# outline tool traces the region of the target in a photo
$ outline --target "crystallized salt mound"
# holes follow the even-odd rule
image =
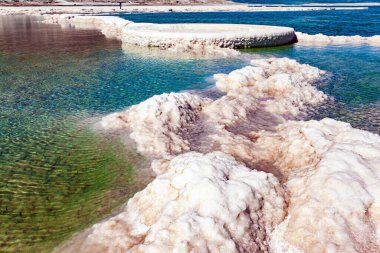
[[[54,23],[59,24],[63,26],[70,25],[74,26],[75,28],[84,29],[96,29],[100,31],[107,37],[111,38],[115,38],[121,40],[121,35],[123,27],[124,27],[134,22],[132,22],[118,17],[106,16],[92,16],[70,15],[65,14],[61,15],[46,15],[44,21],[46,23]]]
[[[171,93],[169,94],[156,95],[141,103],[133,106],[126,111],[112,114],[102,119],[101,125],[103,129],[113,131],[128,127],[132,132],[130,136],[137,144],[139,151],[144,153],[153,157],[165,157],[172,154],[177,154],[189,150],[188,141],[181,136],[181,132],[192,123],[196,121],[199,113],[204,105],[210,101],[207,99],[203,99],[196,95],[185,93]]]
[[[272,174],[249,169],[237,162],[230,156],[220,152],[215,152],[204,155],[192,152],[178,156],[167,163],[162,163],[161,174],[144,190],[131,199],[122,213],[93,227],[84,241],[76,244],[74,248],[62,252],[206,252],[298,252],[362,252],[377,253],[380,249],[380,136],[353,128],[348,124],[329,119],[319,121],[297,122],[287,122],[276,127],[275,131],[258,131],[256,139],[251,139],[257,150],[268,150],[264,153],[256,152],[254,159],[272,159],[280,164],[280,168],[287,177],[283,188]],[[236,142],[235,148],[239,149],[240,144]]]
[[[380,46],[380,35],[376,35],[371,37],[363,37],[358,35],[354,36],[329,36],[322,34],[311,35],[304,33],[300,32],[296,32],[296,35],[298,42],[302,43],[319,44],[362,44],[364,43],[369,44],[373,46]]]
[[[156,96],[121,113],[111,115],[103,119],[101,123],[105,129],[130,130],[139,150],[145,154],[155,154],[152,168],[158,176],[147,188],[130,200],[126,209],[120,215],[94,226],[89,235],[81,245],[83,252],[202,252],[206,249],[211,252],[335,252],[380,252],[380,136],[353,128],[348,124],[329,119],[318,121],[288,121],[286,117],[279,115],[277,111],[293,113],[298,112],[293,108],[304,108],[307,101],[302,100],[315,92],[315,104],[325,98],[310,84],[323,76],[323,72],[315,68],[287,59],[254,60],[255,67],[249,67],[247,72],[240,70],[227,75],[217,75],[217,86],[228,93],[214,101],[186,93],[173,93]],[[285,90],[272,79],[277,81],[290,80]],[[268,101],[282,109],[275,111],[268,107]],[[197,151],[207,155],[193,152],[181,154],[188,151]],[[288,98],[292,104],[284,103]]]
[[[275,177],[269,174],[252,170],[238,163],[231,157],[220,152],[216,152],[204,155],[192,152],[175,157],[167,166],[166,173],[159,176],[144,189],[129,200],[125,210],[118,215],[110,219],[93,226],[85,240],[74,248],[63,252],[99,253],[132,252],[269,252],[268,243],[269,235],[275,226],[284,219],[285,211],[284,191]]]
[[[272,244],[273,252],[294,252],[287,246],[291,245],[305,252],[380,252],[380,136],[353,128],[348,124],[329,119],[325,119],[321,121],[297,122],[291,122],[281,125],[276,133],[280,138],[277,142],[273,142],[273,138],[267,139],[268,145],[274,145],[279,152],[279,157],[274,154],[273,159],[283,160],[284,170],[290,170],[289,178],[286,184],[290,196],[287,219],[276,230],[272,236]]]
[[[294,29],[286,27],[265,26],[253,25],[221,24],[143,24],[133,24],[123,29],[123,43],[152,47],[169,48],[178,45],[189,45],[193,44],[204,45],[215,45],[221,48],[245,48],[256,47],[273,46],[287,44],[292,42],[295,36]]]
[[[314,105],[326,99],[325,95],[313,87],[310,83],[321,77],[325,73],[308,65],[303,65],[287,58],[259,60],[254,62],[262,67],[253,67],[253,72],[262,73],[257,77],[237,70],[229,75],[216,75],[218,88],[222,84],[230,92],[215,101],[186,93],[174,93],[155,96],[123,112],[109,115],[101,120],[101,127],[107,131],[113,131],[124,128],[131,131],[130,137],[137,143],[138,150],[149,157],[167,159],[174,155],[191,150],[206,153],[218,150],[230,154],[251,168],[257,167],[263,170],[276,174],[276,166],[267,161],[263,162],[255,158],[258,151],[251,139],[257,138],[256,134],[251,132],[264,129],[269,130],[292,116],[296,116],[310,104]],[[283,84],[284,80],[288,81],[285,90]],[[158,175],[161,171],[154,169]]]
[[[268,59],[258,59],[251,62],[254,66],[249,66],[234,71],[229,74],[217,74],[213,76],[216,81],[216,87],[225,92],[245,93],[248,95],[246,99],[251,99],[254,97],[261,99],[267,99],[267,109],[275,113],[284,114],[291,114],[296,115],[308,105],[315,105],[320,103],[328,97],[325,94],[315,88],[312,84],[324,76],[326,72],[306,64],[301,64],[293,60],[286,58],[272,58]]]

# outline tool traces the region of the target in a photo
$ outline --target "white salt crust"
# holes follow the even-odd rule
[[[123,212],[116,216],[99,224],[94,225],[84,243],[76,248],[77,252],[89,252],[93,253],[102,252],[257,252],[268,252],[268,235],[284,217],[284,191],[275,177],[269,174],[252,170],[238,163],[231,157],[220,152],[216,152],[204,155],[199,153],[191,152],[176,157],[165,167],[165,173],[159,176],[142,191],[138,193],[131,199]]]
[[[253,47],[276,46],[290,43],[294,37],[294,30],[291,28],[270,26],[248,25],[224,24],[135,24],[127,26],[123,31],[123,43],[152,47],[169,48],[179,45],[214,45],[223,48],[248,48]]]
[[[296,36],[299,43],[304,44],[315,44],[319,45],[328,44],[368,44],[372,46],[380,46],[380,35],[377,35],[369,37],[363,37],[358,35],[352,36],[329,36],[322,34],[311,35],[304,33],[300,32],[296,32]]]

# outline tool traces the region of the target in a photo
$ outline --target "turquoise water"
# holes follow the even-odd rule
[[[209,78],[215,73],[228,72],[247,65],[246,59],[179,59],[150,57],[121,50],[120,42],[106,38],[98,32],[89,30],[62,29],[58,26],[37,23],[34,17],[0,17],[0,252],[49,252],[51,248],[76,231],[83,228],[109,214],[143,185],[136,177],[136,168],[145,161],[133,148],[120,145],[94,134],[89,127],[89,122],[102,115],[123,109],[159,93],[192,89],[207,89],[210,85]],[[319,118],[327,116],[346,121],[357,127],[380,133],[380,48],[365,46],[345,46],[307,47],[294,45],[277,48],[247,50],[243,52],[250,55],[287,56],[332,72],[332,80],[319,87],[336,100],[320,108],[310,117]],[[214,22],[279,24],[289,19],[288,14],[265,14],[249,13],[241,14],[221,13],[184,14],[173,13],[169,14],[144,14],[122,15],[129,19],[148,22]],[[349,31],[343,21],[336,18],[340,12],[320,12],[314,14],[310,12],[310,22],[300,22],[308,16],[303,12],[293,14],[293,23],[303,27],[305,32],[347,35]],[[360,31],[362,35],[378,34],[378,18],[370,23],[372,12],[368,10],[351,31]],[[315,25],[321,15],[330,15],[329,26]]]

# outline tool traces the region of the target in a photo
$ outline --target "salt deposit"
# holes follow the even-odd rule
[[[228,93],[224,96],[214,101],[187,93],[174,93],[155,96],[122,112],[109,115],[102,120],[101,127],[109,131],[114,131],[123,128],[128,128],[131,132],[130,137],[135,141],[140,152],[155,158],[166,158],[185,151],[194,150],[205,152],[220,150],[238,157],[240,161],[252,162],[254,156],[252,152],[256,152],[249,137],[240,134],[239,126],[249,126],[249,130],[256,130],[267,129],[280,123],[287,119],[296,117],[309,106],[323,102],[327,97],[311,84],[323,77],[326,73],[316,68],[285,58],[271,58],[251,61],[256,67],[250,66],[233,72],[228,75],[222,74],[215,75],[217,87]],[[239,149],[235,142],[246,143],[245,148]]]
[[[278,252],[294,252],[283,246],[290,245],[305,252],[380,252],[380,136],[353,128],[348,124],[328,119],[320,121],[298,122],[289,122],[279,127],[277,134],[282,137],[276,142],[270,143],[282,151],[281,157],[272,157],[279,159],[287,158],[287,164],[282,167],[289,171],[289,179],[285,185],[290,195],[287,220],[280,224],[272,236],[273,247]]]
[[[363,37],[358,35],[354,36],[329,36],[322,34],[311,35],[304,33],[300,32],[296,32],[297,39],[299,43],[306,44],[369,44],[373,46],[380,46],[380,35],[376,35],[371,37]]]
[[[192,152],[175,157],[167,166],[166,172],[158,177],[143,190],[130,199],[125,210],[118,215],[94,226],[80,246],[76,245],[76,252],[186,252],[269,252],[268,243],[269,235],[273,229],[284,217],[285,201],[284,191],[275,177],[269,174],[252,170],[238,163],[231,157],[220,152],[216,152],[204,155]]]
[[[125,112],[115,113],[103,118],[100,126],[109,131],[113,130],[118,130],[122,128],[129,128],[132,132],[130,137],[137,143],[139,150],[152,157],[163,157],[184,152],[189,150],[188,143],[181,135],[181,131],[197,120],[199,112],[207,102],[198,96],[185,93],[178,94],[176,93],[171,93],[153,97],[137,105],[133,106]]]
[[[236,51],[228,50],[224,50],[221,48],[245,48],[282,45],[290,43],[293,41],[295,34],[293,28],[283,27],[248,25],[214,24],[160,24],[134,23],[117,17],[101,16],[59,15],[50,15],[46,17],[45,22],[50,23],[56,23],[64,26],[68,25],[72,25],[79,28],[85,28],[98,29],[108,37],[116,38],[121,40],[123,44],[134,45],[148,47],[157,47],[163,49],[168,49],[175,52],[195,52],[203,54],[207,54],[210,52],[224,56],[236,55]]]
[[[152,47],[169,48],[179,45],[183,45],[187,47],[194,45],[215,45],[222,48],[244,48],[283,45],[289,43],[294,39],[294,32],[293,28],[268,26],[247,25],[223,24],[140,24],[132,24],[123,30],[123,43]]]

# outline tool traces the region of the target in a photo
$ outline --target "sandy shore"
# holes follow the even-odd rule
[[[177,6],[169,5],[124,5],[121,10],[118,6],[16,6],[0,6],[0,15],[29,14],[43,14],[66,13],[101,13],[124,12],[171,12],[169,11],[178,12],[217,12],[221,11],[242,12],[265,11],[302,11],[325,10],[348,9],[362,9],[367,7],[317,7],[295,6],[254,6],[247,4],[230,3],[230,4],[195,5],[175,5]]]

